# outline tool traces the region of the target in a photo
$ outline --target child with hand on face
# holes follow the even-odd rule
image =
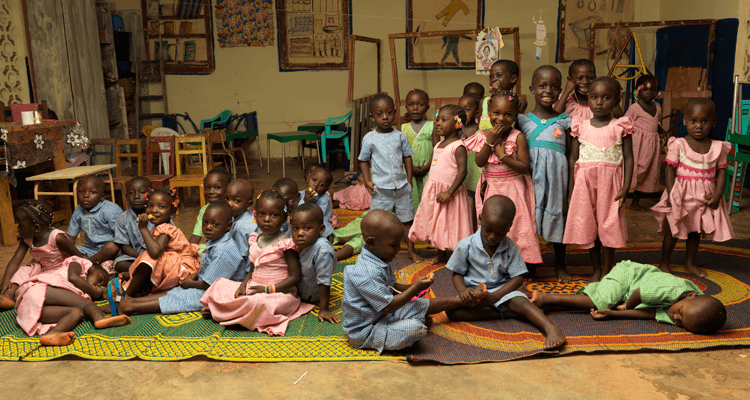
[[[479,130],[489,130],[492,126],[488,112],[489,101],[494,94],[499,91],[503,91],[512,92],[517,82],[520,71],[518,66],[514,61],[502,59],[494,62],[490,70],[489,80],[490,86],[490,96],[483,99],[482,106],[482,112],[479,124]],[[520,114],[524,113],[528,103],[522,99],[518,110]]]
[[[300,200],[297,206],[308,203],[317,205],[324,212],[324,225],[325,229],[322,235],[327,241],[334,231],[330,222],[333,212],[331,204],[331,197],[327,192],[332,182],[333,177],[327,169],[323,168],[315,168],[307,178],[307,189],[299,192]]]
[[[466,190],[463,184],[466,174],[466,163],[467,151],[463,141],[459,137],[462,126],[467,117],[463,109],[457,105],[445,105],[437,113],[435,124],[435,132],[444,138],[434,149],[432,163],[428,171],[432,171],[424,189],[420,207],[415,215],[414,222],[409,232],[409,239],[413,241],[422,240],[430,243],[439,250],[437,256],[429,261],[434,263],[447,261],[447,251],[453,251],[458,241],[472,233],[472,227]]]
[[[549,350],[562,346],[566,340],[562,332],[537,306],[533,305],[519,289],[523,283],[523,276],[527,271],[517,246],[507,235],[511,228],[515,212],[515,206],[508,197],[496,195],[486,199],[480,218],[480,230],[460,242],[445,267],[453,272],[452,282],[465,306],[447,311],[447,315],[451,320],[460,321],[521,317],[542,331],[546,339],[542,348]],[[482,298],[476,298],[474,290],[479,286],[486,287],[487,294]],[[478,301],[477,306],[472,305]]]
[[[386,94],[381,93],[374,96],[370,101],[370,118],[376,123],[376,129],[366,134],[362,141],[362,146],[359,157],[360,165],[367,189],[372,195],[371,210],[380,209],[395,213],[398,218],[404,225],[404,230],[408,233],[414,218],[414,206],[412,196],[412,150],[407,138],[403,133],[392,128],[396,112],[394,103],[392,98]],[[415,262],[420,262],[424,259],[416,253],[413,242],[405,235],[409,255]]]
[[[194,244],[200,244],[202,238],[202,218],[205,211],[210,203],[216,201],[223,201],[225,198],[225,192],[227,187],[231,181],[231,174],[226,170],[222,168],[214,168],[207,173],[203,180],[204,194],[206,205],[200,209],[189,243]],[[204,250],[205,246],[201,244],[199,252]]]
[[[89,176],[79,180],[77,191],[78,204],[71,217],[67,233],[70,238],[75,239],[82,230],[85,234],[85,245],[77,247],[80,252],[94,263],[102,263],[113,260],[121,250],[113,241],[117,219],[123,210],[116,204],[103,199],[104,189],[104,183],[99,177]],[[110,269],[111,262],[104,264],[105,268]]]
[[[242,267],[242,254],[236,243],[229,232],[232,227],[232,208],[227,202],[217,201],[209,204],[204,213],[202,221],[203,227],[203,235],[207,240],[205,253],[200,254],[201,262],[200,269],[196,272],[179,278],[179,286],[175,287],[168,291],[156,293],[141,297],[124,297],[117,308],[117,312],[125,315],[154,313],[166,314],[201,311],[202,307],[200,300],[209,286],[220,278],[229,279],[237,275],[237,271]]]
[[[139,229],[137,219],[139,215],[145,213],[146,202],[145,196],[152,188],[152,184],[149,179],[142,177],[135,177],[128,181],[126,185],[126,197],[130,208],[122,212],[116,221],[114,237],[113,242],[120,247],[122,254],[115,259],[114,264],[115,271],[119,273],[128,271],[133,261],[146,249],[144,241]],[[149,230],[153,229],[153,225],[149,223],[147,227]]]
[[[330,312],[330,289],[332,282],[332,275],[337,266],[337,262],[333,247],[325,237],[321,236],[325,229],[323,212],[318,206],[312,203],[306,203],[298,206],[295,210],[291,220],[292,238],[299,251],[302,278],[297,286],[301,300],[313,304],[319,303],[320,311],[318,317],[319,322],[327,321],[331,323],[337,323],[341,321],[340,316]]]
[[[618,82],[612,78],[600,77],[593,81],[589,90],[589,103],[593,115],[591,119],[573,118],[571,125],[572,144],[570,153],[569,204],[568,221],[575,221],[566,225],[563,242],[567,244],[572,244],[589,249],[594,271],[590,281],[597,282],[610,271],[614,264],[615,249],[627,247],[627,226],[623,207],[632,181],[633,165],[632,140],[632,122],[628,117],[614,118],[612,112],[619,97],[620,87]]]
[[[203,312],[204,318],[211,318],[224,326],[241,325],[249,330],[255,330],[272,335],[283,336],[290,321],[297,318],[314,309],[313,305],[302,303],[297,293],[297,286],[301,278],[300,259],[294,241],[281,232],[281,227],[288,219],[285,202],[282,196],[274,189],[262,192],[257,201],[254,213],[261,233],[252,233],[249,238],[249,250],[250,270],[241,283],[222,278],[215,281],[199,301],[204,305]]]
[[[461,138],[466,141],[472,138],[478,131],[480,97],[475,97],[474,94],[464,94],[459,100],[458,105],[464,109],[467,117],[467,121],[463,123],[461,130]],[[476,221],[477,215],[475,205],[475,190],[481,174],[481,168],[476,165],[475,158],[476,153],[467,148],[468,152],[467,157],[467,174],[464,182],[467,192],[471,214],[472,228],[472,232],[477,229]]]
[[[343,329],[351,345],[360,349],[374,349],[382,353],[385,350],[397,350],[409,347],[426,336],[433,319],[429,316],[464,305],[460,297],[446,297],[427,299],[416,298],[423,292],[427,290],[435,280],[432,276],[420,278],[410,285],[398,283],[393,270],[389,263],[393,261],[399,251],[404,228],[399,219],[391,213],[383,210],[372,210],[361,222],[362,231],[366,244],[355,264],[347,266],[344,270],[344,297],[342,303],[342,309],[344,318]],[[468,292],[475,302],[481,300],[487,293],[483,283]]]
[[[555,98],[554,109],[559,113],[564,113],[572,117],[579,117],[583,119],[589,119],[594,116],[590,109],[588,99],[589,87],[596,77],[596,71],[594,63],[587,59],[578,59],[571,64],[569,68],[569,74],[565,89],[559,97]]]
[[[402,124],[401,130],[407,138],[413,152],[412,158],[413,170],[413,176],[411,181],[412,187],[412,196],[415,212],[417,211],[422,197],[422,193],[426,182],[430,164],[432,157],[433,148],[439,140],[439,136],[434,133],[434,126],[433,122],[426,119],[426,114],[430,107],[428,94],[423,89],[413,89],[406,95],[406,108],[411,120]]]
[[[328,192],[333,179],[331,176],[331,183],[326,186],[321,186],[320,189],[326,189],[325,194],[329,196],[329,201],[332,209],[328,220],[329,225],[334,229],[339,228],[338,217],[337,213],[333,209],[340,208],[341,202],[334,199],[332,193]],[[305,171],[305,181],[309,180],[313,172],[319,168],[324,168],[330,175],[330,171],[323,165],[318,163],[306,164]],[[369,193],[364,186],[365,185],[359,185],[353,185],[348,187],[358,186],[361,188],[360,193],[363,193],[370,197]],[[365,209],[369,208],[369,202],[368,205]],[[320,196],[323,192],[319,192]]]
[[[301,191],[298,190],[298,186],[296,182],[290,178],[281,178],[274,183],[272,189],[281,195],[284,201],[286,207],[285,211],[289,217],[302,199],[301,195]],[[286,219],[280,229],[282,233],[291,238],[290,220]],[[260,228],[255,232],[261,232]]]
[[[711,334],[722,328],[726,320],[726,307],[717,299],[705,294],[691,281],[663,272],[654,266],[641,264],[630,261],[621,261],[599,282],[590,283],[582,289],[580,294],[559,294],[541,293],[535,290],[531,301],[541,309],[565,309],[590,310],[591,315],[595,320],[628,319],[653,320],[678,326],[697,334]]]
[[[661,261],[659,267],[663,272],[669,272],[671,255],[678,240],[686,240],[686,256],[685,267],[692,273],[698,276],[705,277],[707,273],[696,266],[695,261],[701,237],[719,242],[734,238],[734,233],[723,194],[727,179],[726,169],[728,163],[727,156],[733,146],[728,142],[710,139],[708,135],[716,122],[715,105],[712,100],[704,98],[694,98],[687,104],[684,121],[689,136],[682,138],[671,137],[668,142],[667,164],[665,173],[666,189],[659,202],[651,209],[659,225],[659,232],[664,236]]]

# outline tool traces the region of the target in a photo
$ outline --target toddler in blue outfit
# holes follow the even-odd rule
[[[152,187],[152,183],[148,178],[142,177],[134,177],[126,183],[126,197],[130,208],[122,212],[117,218],[115,225],[115,229],[113,242],[120,248],[121,254],[114,260],[114,267],[117,272],[127,272],[133,262],[146,248],[143,238],[138,227],[138,223],[137,219],[138,215],[146,212],[146,201],[144,196]],[[149,222],[148,229],[150,232],[154,228],[153,224]]]
[[[258,228],[253,211],[254,187],[252,183],[246,179],[238,178],[230,183],[227,187],[226,192],[226,199],[232,209],[233,221],[229,234],[236,243],[239,250],[243,257],[242,265],[237,271],[237,275],[232,277],[232,280],[242,281],[249,271],[250,265],[248,254],[249,245],[248,241],[250,234],[257,232]]]
[[[119,206],[107,200],[103,200],[104,188],[104,183],[99,177],[89,176],[79,180],[76,196],[79,204],[74,211],[66,234],[74,240],[82,230],[85,234],[85,244],[77,247],[81,253],[94,263],[102,263],[109,260],[113,260],[120,250],[118,246],[113,242],[117,218],[123,211]]]
[[[328,240],[334,230],[330,223],[330,221],[333,211],[331,203],[331,197],[327,192],[331,185],[333,177],[327,169],[323,168],[317,168],[312,171],[307,178],[307,189],[299,191],[300,199],[298,206],[304,204],[309,203],[317,205],[322,211],[324,215],[324,232],[320,235],[327,240]]]

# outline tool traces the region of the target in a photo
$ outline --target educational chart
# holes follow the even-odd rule
[[[750,83],[750,2],[740,2],[738,15],[739,23],[735,62],[735,74],[739,76],[739,81],[742,83]]]
[[[348,45],[351,21],[349,6],[349,0],[277,0],[277,7],[279,30],[279,51],[280,71],[315,69],[347,69]]]
[[[595,23],[634,22],[634,6],[632,1],[622,0],[560,0],[559,13],[559,33],[558,38],[559,42],[558,63],[569,62],[583,58],[589,59],[588,49],[590,31],[589,26]],[[608,52],[612,53],[609,58],[616,57],[617,51],[627,38],[630,32],[627,28],[604,30],[596,31],[596,58],[601,59],[606,59]],[[611,46],[613,51],[609,51]],[[610,46],[614,41],[614,45]]]
[[[483,20],[484,0],[407,0],[407,32],[452,31],[478,29],[482,27]],[[442,37],[422,38],[417,38],[407,41],[407,68],[414,69],[474,69],[477,61],[476,35],[447,35]],[[494,52],[496,57],[497,48],[493,49],[488,48],[487,52]],[[483,58],[485,50],[480,49]]]

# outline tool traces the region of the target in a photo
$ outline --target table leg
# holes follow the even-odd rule
[[[2,231],[2,241],[5,246],[11,246],[17,244],[17,238],[10,191],[8,181],[4,178],[0,178],[0,223]]]
[[[73,185],[73,195],[74,205],[74,209],[77,209],[78,204],[77,199],[77,191],[78,179],[75,179]]]
[[[114,187],[113,182],[113,178],[111,174],[111,173],[110,169],[106,170],[109,180],[110,187],[112,195],[112,202],[116,204],[115,190]],[[123,209],[127,209],[127,201],[124,194],[125,191],[123,189]]]
[[[302,146],[302,154],[300,159],[301,159],[302,170],[306,169],[305,168],[304,159],[305,154],[304,153],[304,146]]]
[[[268,172],[266,173],[270,174],[270,139],[267,139],[267,162]],[[260,156],[260,151],[259,154]],[[262,165],[261,166],[262,168]]]
[[[318,163],[321,164],[321,159],[320,146],[319,141],[316,141],[316,150],[318,159]]]
[[[283,176],[285,179],[285,145],[286,144],[282,143],[282,168]]]

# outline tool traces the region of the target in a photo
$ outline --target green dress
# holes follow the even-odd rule
[[[334,238],[334,244],[340,244],[344,241],[343,245],[348,245],[352,247],[354,251],[354,254],[359,254],[365,243],[361,231],[361,222],[364,217],[370,211],[366,211],[361,215],[344,227],[334,230],[333,234]]]
[[[482,105],[482,115],[479,123],[479,127],[478,130],[486,130],[492,128],[492,126],[489,117],[488,110],[488,106],[490,98],[491,97],[486,97],[483,102]]]
[[[433,121],[426,121],[421,129],[418,133],[412,129],[409,122],[402,124],[402,131],[407,137],[413,151],[412,161],[414,166],[422,166],[427,165],[432,162],[433,147],[432,136],[434,124]],[[424,186],[427,181],[429,175],[422,177],[413,176],[412,181],[412,195],[414,206],[414,211],[416,212],[420,203]]]
[[[467,191],[474,193],[476,189],[482,170],[481,168],[477,166],[475,159],[476,153],[471,151],[467,151],[467,173],[466,177],[464,181],[464,185]],[[480,130],[477,130],[476,134],[480,132]]]

